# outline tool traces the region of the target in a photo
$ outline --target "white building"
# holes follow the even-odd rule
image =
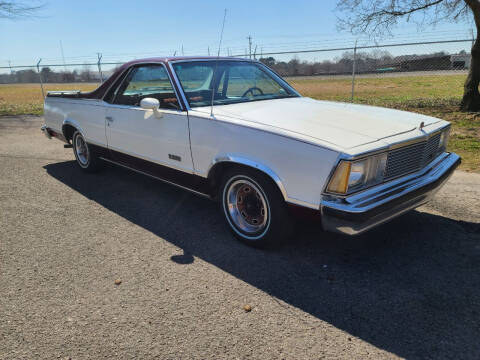
[[[456,55],[451,55],[450,62],[451,60],[452,68],[457,69],[468,69],[470,68],[471,60],[471,55],[469,54],[454,54]]]

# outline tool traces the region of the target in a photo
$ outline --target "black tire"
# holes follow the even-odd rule
[[[76,130],[73,135],[72,140],[73,150],[77,163],[81,169],[85,172],[89,173],[93,173],[99,171],[103,165],[103,162],[99,158],[95,152],[88,144],[85,140],[80,132]],[[79,144],[84,144],[83,151],[79,149]]]
[[[273,247],[282,244],[293,233],[293,222],[290,216],[284,199],[276,184],[266,175],[253,169],[239,167],[227,171],[224,175],[220,184],[219,193],[220,206],[228,226],[236,238],[247,245],[259,248]]]

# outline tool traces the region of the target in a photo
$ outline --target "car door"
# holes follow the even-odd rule
[[[180,109],[179,102],[164,64],[148,64],[133,67],[114,93],[111,102],[107,104],[106,115],[106,134],[108,147],[111,151],[112,158],[116,161],[137,168],[145,169],[145,166],[156,164],[161,165],[191,173],[193,172],[193,165],[190,148],[188,118],[187,112]],[[160,101],[160,107],[158,112],[140,107],[140,101],[144,98],[154,98]]]

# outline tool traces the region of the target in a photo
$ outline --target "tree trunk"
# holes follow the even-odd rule
[[[480,3],[476,0],[464,0],[473,13],[477,31],[477,37],[472,47],[471,54],[471,62],[468,75],[464,85],[464,93],[460,107],[461,111],[472,112],[480,111],[480,95],[479,91],[480,77],[480,41],[479,37],[480,33]]]
[[[462,111],[471,112],[476,112],[480,110],[480,94],[479,90],[480,78],[480,41],[477,35],[477,38],[472,48],[471,53],[471,62],[468,75],[464,85],[464,92],[460,108]]]

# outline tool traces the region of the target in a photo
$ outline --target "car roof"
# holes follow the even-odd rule
[[[126,63],[117,68],[115,72],[104,82],[96,89],[91,92],[82,94],[82,98],[98,99],[102,99],[117,79],[129,68],[138,64],[151,64],[153,63],[166,64],[170,62],[181,61],[194,61],[217,60],[222,61],[226,60],[235,61],[242,61],[257,62],[257,60],[248,59],[231,57],[198,56],[174,56],[172,57],[155,57],[139,59],[136,59]],[[174,84],[178,92],[179,91],[176,84]],[[166,70],[170,73],[170,69]]]
[[[142,63],[165,63],[179,61],[192,61],[213,60],[219,60],[223,61],[227,60],[244,61],[258,61],[256,60],[249,59],[234,57],[226,57],[204,56],[173,56],[169,57],[155,57],[139,59],[136,59],[126,63],[122,66],[129,66]]]

